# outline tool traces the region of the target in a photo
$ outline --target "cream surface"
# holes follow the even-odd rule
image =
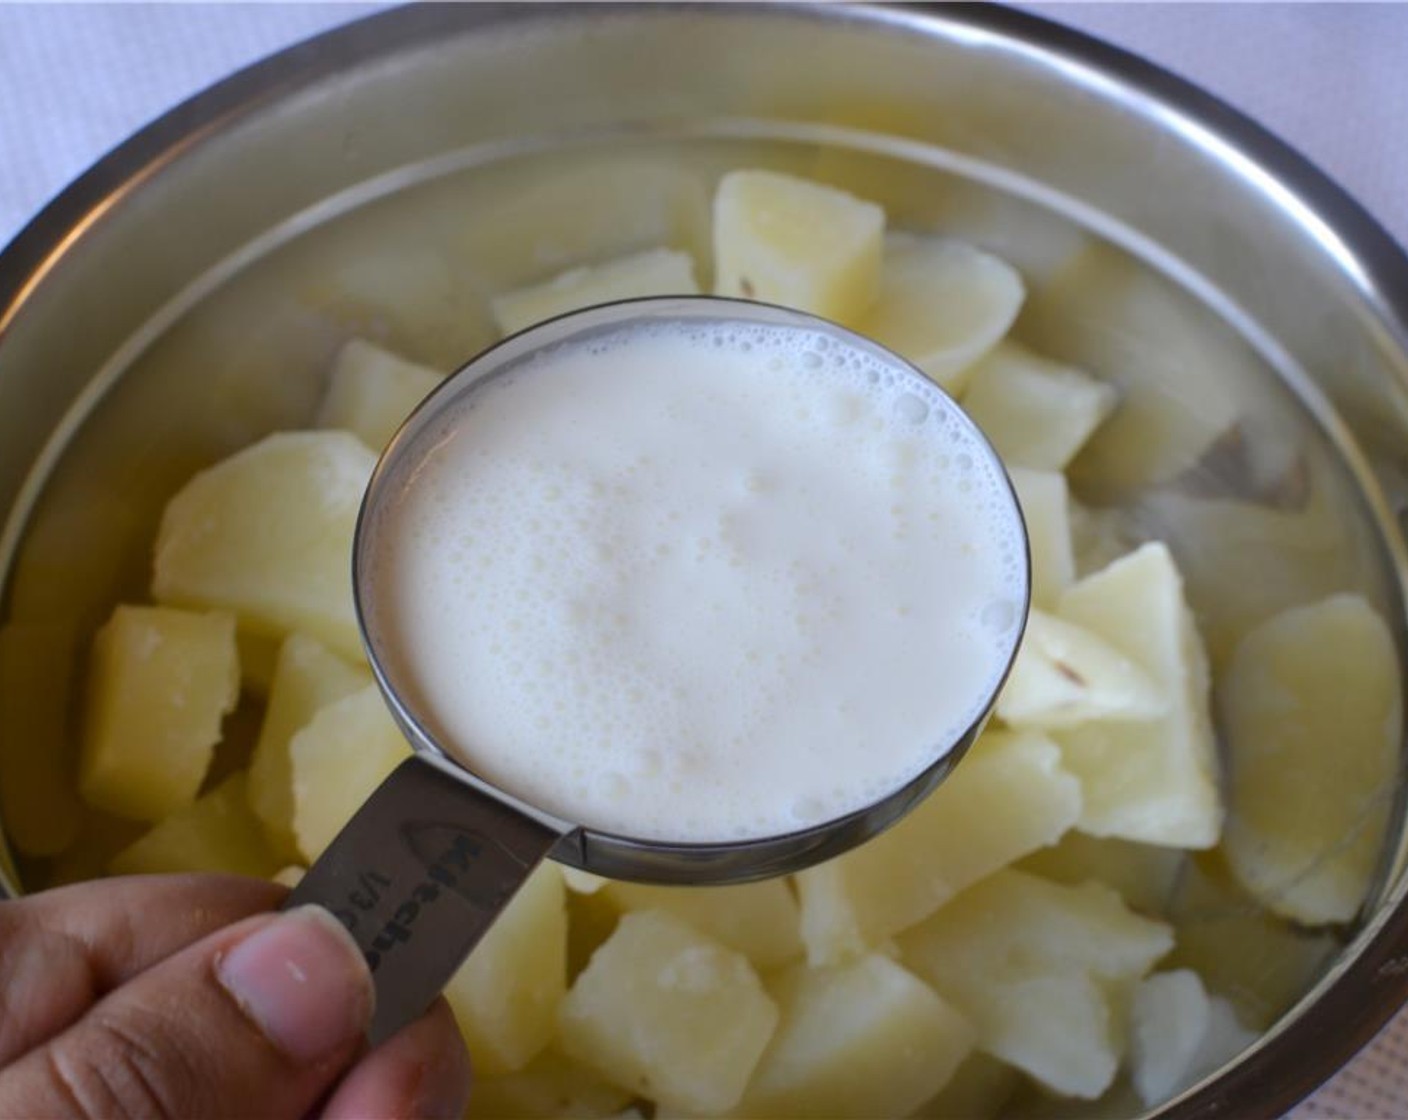
[[[443,747],[472,771],[530,804],[598,830],[650,839],[704,843],[779,834],[824,822],[874,802],[927,767],[980,715],[1000,681],[1014,645],[1026,586],[1025,542],[1002,468],[951,401],[882,360],[812,331],[716,323],[641,326],[538,354],[450,409],[417,439],[403,487],[382,513],[367,577],[369,615],[391,678]]]

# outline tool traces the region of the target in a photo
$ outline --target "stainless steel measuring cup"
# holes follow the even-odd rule
[[[422,1013],[538,863],[546,856],[604,876],[662,883],[704,885],[746,881],[796,871],[844,852],[890,826],[935,788],[973,742],[989,716],[1001,680],[983,700],[979,715],[954,743],[935,743],[932,761],[923,771],[870,805],[836,819],[785,834],[718,843],[678,843],[611,834],[545,813],[487,782],[455,761],[406,701],[408,683],[395,678],[369,605],[369,562],[383,504],[407,479],[436,420],[488,381],[512,371],[545,349],[642,322],[728,322],[821,332],[853,349],[878,355],[901,376],[912,376],[917,395],[931,397],[940,392],[919,370],[859,335],[812,316],[765,304],[710,297],[665,297],[601,305],[539,324],[482,352],[437,388],[408,419],[383,453],[365,493],[351,558],[358,621],[373,671],[392,712],[416,752],[387,778],[308,871],[285,905],[321,904],[338,917],[362,949],[373,974],[377,1002],[370,1037],[377,1042]],[[1019,642],[1031,597],[1029,561],[1025,559],[1020,617],[1010,631],[1009,668]],[[1013,525],[1025,531],[1016,497],[1007,487]],[[972,424],[959,413],[954,422]]]

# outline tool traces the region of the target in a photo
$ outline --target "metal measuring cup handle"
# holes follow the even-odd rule
[[[284,909],[315,903],[327,909],[344,925],[362,952],[373,977],[376,1002],[368,1036],[374,1046],[423,1013],[534,869],[564,834],[496,799],[469,787],[432,756],[416,755],[402,762],[366,801],[291,892]]]

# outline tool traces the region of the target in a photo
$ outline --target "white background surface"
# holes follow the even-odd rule
[[[1110,40],[1190,78],[1267,125],[1341,181],[1399,240],[1408,244],[1408,5],[1283,4],[1030,4],[1030,8]],[[0,3],[0,245],[6,242],[55,192],[134,130],[217,79],[273,51],[381,6],[376,4],[34,5]],[[1408,1019],[1401,1017],[1370,1049],[1296,1115],[1373,1120],[1408,1117]]]

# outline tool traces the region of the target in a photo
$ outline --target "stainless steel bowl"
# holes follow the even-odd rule
[[[329,354],[350,333],[373,333],[415,357],[452,368],[490,338],[483,295],[561,262],[656,241],[703,248],[708,180],[729,166],[758,162],[821,176],[884,202],[896,224],[955,232],[1006,253],[1031,282],[1018,336],[1123,384],[1131,418],[1082,459],[1074,477],[1086,496],[1156,520],[1144,483],[1166,483],[1182,446],[1232,416],[1240,437],[1207,450],[1179,484],[1278,503],[1309,478],[1326,501],[1331,590],[1350,585],[1371,596],[1404,640],[1405,552],[1398,524],[1408,493],[1408,258],[1353,201],[1287,147],[1211,97],[1130,56],[1031,17],[997,8],[686,5],[417,6],[372,18],[288,51],[221,84],[139,133],[62,194],[0,255],[0,508],[11,511],[0,544],[5,622],[82,638],[117,598],[145,592],[150,538],[163,501],[194,469],[271,430],[307,422]],[[1181,1116],[1276,1115],[1324,1079],[1387,1020],[1408,993],[1408,881],[1400,788],[1379,885],[1326,975],[1253,1049],[1166,1108]],[[1180,525],[1145,525],[1170,531],[1189,568],[1193,599],[1217,593],[1217,543],[1180,537]],[[1252,586],[1228,632],[1275,606],[1276,587]],[[39,675],[65,681],[79,663],[69,642],[57,641]],[[1153,409],[1178,419],[1173,435],[1150,439]]]

